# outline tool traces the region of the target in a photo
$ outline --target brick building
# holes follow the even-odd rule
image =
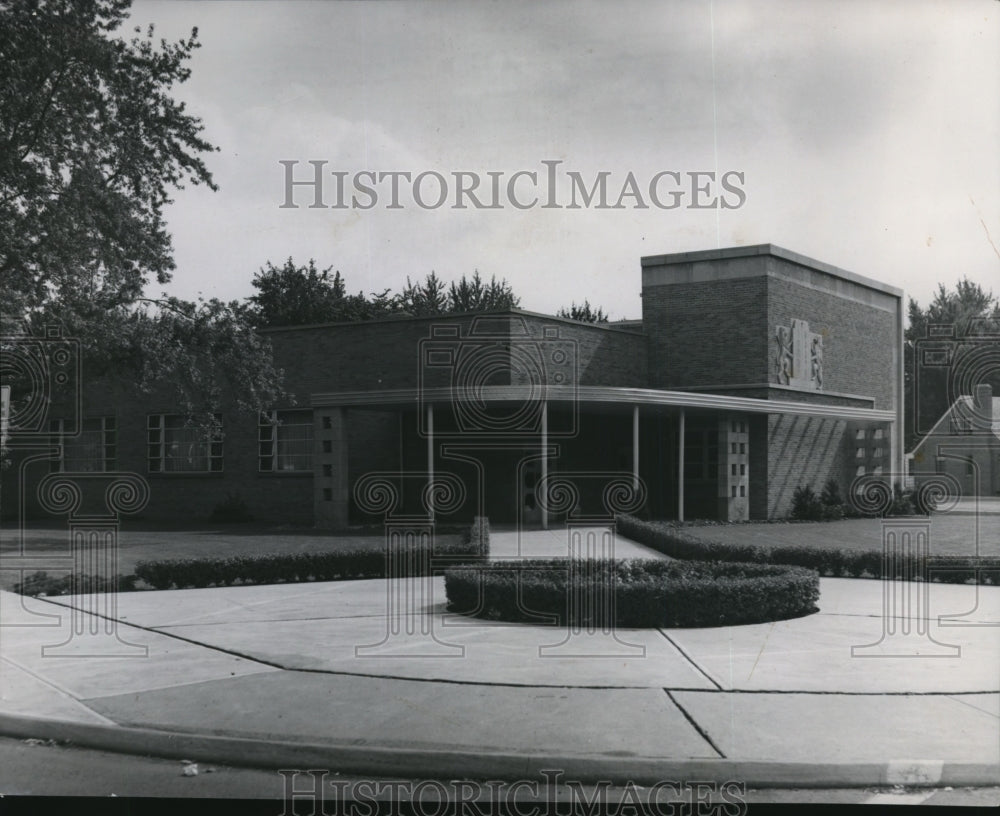
[[[34,452],[22,450],[3,484],[3,508],[39,512],[34,486],[49,472],[134,471],[149,480],[148,518],[205,519],[228,498],[243,502],[258,519],[339,527],[378,519],[377,501],[365,493],[378,478],[392,483],[402,503],[397,512],[423,513],[429,484],[445,492],[433,502],[439,516],[460,521],[482,512],[496,522],[544,525],[572,517],[608,514],[611,483],[643,485],[642,514],[656,518],[768,519],[788,515],[794,488],[810,482],[817,491],[830,476],[846,487],[858,473],[902,471],[902,291],[770,245],[762,245],[642,258],[642,320],[595,325],[522,311],[278,328],[267,332],[297,404],[279,407],[259,421],[224,412],[221,437],[205,440],[164,397],[137,402],[112,385],[84,389],[81,428],[58,416],[51,416],[49,445]]]

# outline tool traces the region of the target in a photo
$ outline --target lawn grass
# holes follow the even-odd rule
[[[680,525],[686,534],[705,542],[713,541],[728,544],[767,546],[797,546],[865,551],[882,551],[883,520],[866,518],[824,522],[781,522],[759,523],[755,522],[724,524],[694,523]],[[935,556],[1000,556],[1000,515],[982,515],[978,517],[970,514],[942,514],[930,516],[930,555]],[[906,521],[917,524],[928,521],[924,516],[905,519],[889,519],[887,523],[896,524]]]
[[[139,561],[200,558],[222,558],[240,555],[256,556],[277,554],[322,553],[362,549],[383,550],[385,545],[384,534],[376,528],[364,528],[357,531],[323,533],[313,530],[268,528],[251,525],[236,525],[190,529],[131,529],[125,521],[119,534],[118,573],[131,574]],[[20,570],[4,569],[4,558],[19,555],[23,543],[25,555],[69,555],[68,531],[66,527],[38,526],[21,531],[8,527],[0,529],[0,589],[11,590],[14,584],[22,579]],[[447,543],[462,541],[461,532],[438,533],[438,542]],[[56,575],[65,573],[43,564],[24,571],[28,574],[39,569]]]

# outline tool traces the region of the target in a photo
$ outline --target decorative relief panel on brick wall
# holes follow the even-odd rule
[[[775,331],[774,382],[805,390],[823,390],[823,338],[821,334],[809,332],[809,324],[803,320],[792,320],[790,327],[777,326]]]

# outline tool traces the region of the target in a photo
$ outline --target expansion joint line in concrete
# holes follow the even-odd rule
[[[611,684],[539,684],[457,679],[437,677],[418,677],[380,673],[290,666],[250,654],[206,643],[168,631],[116,619],[118,624],[191,644],[205,649],[284,671],[304,673],[428,683],[494,687],[599,690],[636,690],[652,688],[666,688],[659,686]],[[657,630],[692,666],[712,684],[714,688],[692,687],[671,687],[668,691],[716,694],[750,694],[856,696],[929,696],[987,695],[998,694],[995,690],[897,691],[851,691],[804,689],[725,689],[704,670],[662,630]],[[72,605],[40,597],[35,600],[47,602],[62,609],[74,609]],[[103,619],[112,619],[101,613],[87,612]]]
[[[668,634],[659,628],[658,631],[677,652],[683,656],[685,660],[710,682],[712,683],[716,690],[723,691],[722,686],[683,650]]]
[[[714,742],[709,735],[682,705],[677,700],[673,695],[670,690],[664,688],[664,691],[671,702],[681,713],[689,723],[709,746],[723,759],[728,758]]]

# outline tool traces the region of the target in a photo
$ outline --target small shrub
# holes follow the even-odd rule
[[[840,504],[829,504],[821,503],[820,508],[820,520],[825,521],[835,521],[845,518],[844,507]]]
[[[211,516],[212,521],[223,523],[241,523],[253,521],[253,518],[245,502],[238,493],[228,493],[227,498],[221,501],[214,506]]]
[[[38,571],[25,577],[23,581],[13,584],[13,591],[19,594],[36,597],[42,595],[49,596],[66,595],[88,592],[135,591],[136,575],[119,575],[113,578],[98,575],[80,574],[68,574],[53,576],[43,571]]]
[[[820,520],[823,516],[823,504],[809,484],[796,488],[793,494],[792,507],[790,515],[794,520]]]
[[[893,493],[892,502],[886,515],[891,516],[900,516],[913,515],[917,514],[917,504],[915,491],[911,490],[905,490],[900,482],[896,482],[893,487]]]
[[[843,505],[843,499],[841,495],[839,483],[836,479],[831,477],[825,483],[820,496],[820,502],[826,507],[839,507]]]

